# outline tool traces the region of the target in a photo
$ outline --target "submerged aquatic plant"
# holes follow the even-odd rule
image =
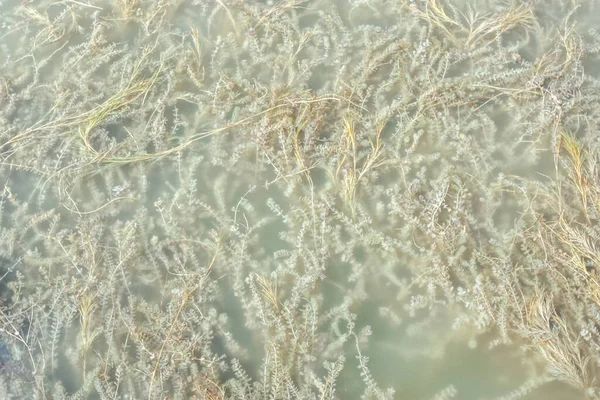
[[[11,398],[137,398],[274,399],[397,398],[411,382],[382,371],[379,350],[388,336],[397,363],[437,362],[456,346],[502,348],[518,355],[528,367],[526,380],[487,389],[480,396],[521,399],[557,380],[574,388],[571,396],[600,399],[600,294],[597,221],[599,217],[597,68],[600,39],[585,16],[598,6],[593,0],[565,5],[526,1],[456,3],[433,0],[396,1],[184,1],[101,1],[0,3],[0,181],[0,392]],[[469,398],[470,388],[440,380],[411,398]]]

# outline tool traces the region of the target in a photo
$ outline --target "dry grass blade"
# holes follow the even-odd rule
[[[572,339],[566,323],[561,317],[557,315],[550,295],[537,295],[530,300],[527,314],[528,324],[524,333],[534,341],[540,354],[548,361],[551,373],[556,377],[580,389],[584,390],[588,388],[590,383],[587,368],[589,360],[582,356],[578,343]]]
[[[347,114],[343,119],[343,128],[345,140],[345,151],[343,157],[339,163],[334,176],[337,178],[342,172],[342,181],[344,192],[344,197],[353,214],[355,209],[356,195],[357,188],[359,183],[369,172],[383,164],[381,159],[383,146],[381,134],[387,122],[383,121],[376,124],[376,134],[374,140],[370,139],[371,150],[359,167],[359,153],[358,144],[356,136],[356,128],[354,119]]]
[[[343,124],[345,136],[345,141],[346,151],[338,166],[336,173],[337,177],[342,168],[344,168],[343,175],[344,196],[346,202],[354,215],[356,187],[358,182],[357,159],[357,147],[355,125],[354,119],[350,115],[345,115],[343,119]],[[350,157],[349,164],[345,161]]]
[[[22,7],[23,14],[33,23],[43,28],[36,36],[36,42],[38,38],[42,38],[42,42],[34,44],[34,48],[39,45],[43,45],[57,41],[64,35],[65,29],[55,25],[50,19],[46,13],[43,14],[32,6],[26,5]]]
[[[308,0],[292,0],[285,3],[281,3],[273,7],[265,13],[253,27],[254,31],[257,28],[267,20],[272,17],[276,14],[280,12],[284,11],[288,9],[297,8],[301,4]]]
[[[574,183],[580,194],[584,210],[587,216],[588,198],[588,182],[585,169],[586,157],[585,152],[583,148],[572,135],[564,132],[562,134],[562,145],[569,155],[571,160],[571,164],[574,171],[575,172]]]
[[[204,132],[193,134],[183,143],[166,150],[155,153],[134,155],[130,157],[114,157],[107,153],[99,154],[93,162],[98,162],[103,164],[120,165],[154,160],[183,151],[196,142],[207,138],[233,129],[234,128],[242,126],[247,123],[281,108],[294,107],[298,105],[332,101],[341,101],[342,99],[330,96],[303,99],[289,100],[281,104],[276,105],[227,125]]]
[[[383,145],[381,136],[382,132],[386,125],[388,121],[379,121],[376,126],[376,136],[375,141],[370,140],[371,148],[371,152],[361,168],[358,178],[359,181],[365,176],[367,172],[382,165],[383,161],[381,160]]]
[[[448,16],[444,8],[440,3],[439,0],[426,0],[425,5],[423,10],[420,9],[411,2],[410,9],[418,15],[422,19],[427,21],[432,27],[436,27],[442,30],[447,37],[454,43],[458,42],[456,35],[452,30],[457,29],[461,32],[465,30],[464,26],[459,22]]]
[[[423,9],[411,4],[410,9],[432,26],[442,30],[444,33],[452,42],[465,48],[474,48],[481,45],[482,41],[488,40],[486,45],[496,40],[504,33],[517,27],[530,27],[535,21],[534,15],[531,9],[525,6],[512,7],[497,15],[487,14],[480,14],[475,11],[474,7],[469,6],[467,11],[465,12],[452,8],[454,12],[463,16],[465,24],[449,16],[444,7],[438,0],[427,0]],[[466,34],[466,39],[460,40],[458,39]]]
[[[47,122],[37,124],[16,134],[0,145],[0,150],[19,143],[37,133],[47,130],[55,131],[64,129],[69,130],[78,125],[77,131],[83,145],[83,148],[89,152],[96,162],[108,155],[99,153],[92,145],[90,136],[94,129],[104,122],[118,111],[130,104],[141,98],[145,98],[150,90],[157,81],[163,69],[162,63],[148,80],[139,78],[144,61],[148,59],[156,46],[156,43],[153,47],[147,48],[132,70],[130,79],[125,88],[112,96],[101,104],[89,111],[75,115],[62,117],[58,119]]]
[[[230,10],[222,1],[223,0],[216,0],[219,4],[226,12],[229,19],[232,24],[237,37],[238,36],[239,38],[239,32],[236,24],[235,19],[232,14]]]
[[[87,354],[91,346],[98,334],[97,331],[91,332],[90,329],[90,324],[92,316],[97,308],[95,296],[88,294],[84,294],[79,302],[79,309],[81,329],[81,341],[82,367],[83,382],[86,383],[87,363]]]
[[[528,7],[523,6],[515,8],[511,8],[504,13],[492,17],[487,15],[479,17],[475,13],[471,12],[468,17],[469,25],[469,33],[464,47],[470,48],[480,44],[480,41],[493,35],[493,38],[489,40],[488,44],[494,41],[506,32],[517,27],[530,27],[535,21],[534,14]]]
[[[258,283],[260,292],[263,296],[275,309],[275,310],[279,311],[279,305],[277,289],[277,283],[273,284],[270,280],[262,276],[257,275],[256,279]]]
[[[197,66],[198,66],[202,65],[203,51],[202,53],[201,38],[198,29],[194,28],[191,29],[191,34],[193,45],[193,52]]]
[[[561,218],[559,224],[561,231],[557,235],[562,242],[569,247],[574,258],[574,265],[577,266],[576,271],[579,273],[583,273],[586,277],[590,274],[586,271],[584,260],[589,259],[596,265],[600,266],[600,253],[593,242],[588,236]]]
[[[152,374],[148,391],[148,399],[153,399],[153,392],[154,384],[158,377],[160,364],[168,342],[169,342],[179,321],[180,315],[198,289],[202,287],[206,284],[219,252],[220,248],[218,246],[209,264],[201,275],[197,279],[199,280],[181,297],[181,302],[171,322],[171,324],[168,330],[158,353]]]
[[[133,83],[124,90],[114,95],[106,101],[91,111],[86,117],[82,125],[79,129],[79,134],[86,149],[96,157],[99,153],[94,149],[90,142],[90,135],[93,130],[113,114],[147,94],[150,89],[156,81],[161,71],[159,68],[150,79]]]

